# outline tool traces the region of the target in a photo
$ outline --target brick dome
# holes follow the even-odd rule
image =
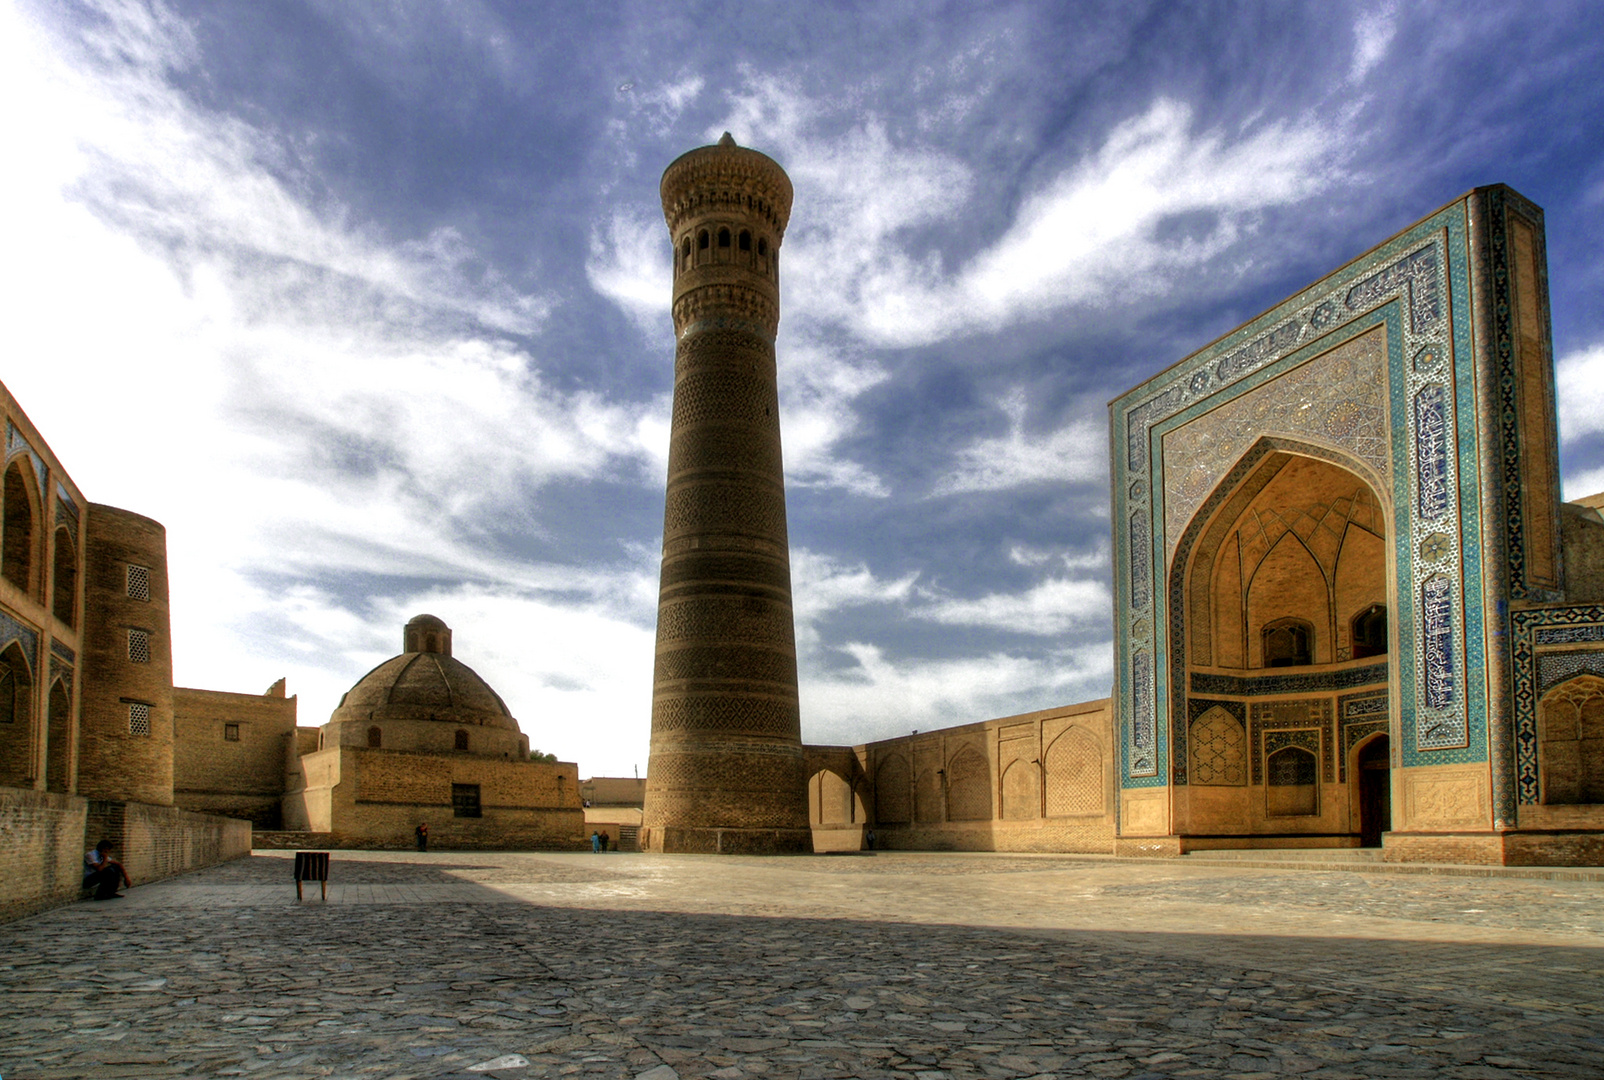
[[[365,675],[343,696],[330,722],[385,720],[431,721],[496,728],[516,732],[520,729],[500,696],[473,669],[450,656],[450,631],[443,621],[428,615],[417,617],[408,624],[405,636],[406,651],[380,664]]]

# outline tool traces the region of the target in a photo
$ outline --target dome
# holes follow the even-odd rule
[[[435,616],[419,616],[407,624],[404,641],[409,650],[380,664],[365,675],[343,696],[330,722],[379,720],[433,721],[519,731],[519,727],[499,695],[473,669],[450,656],[450,628]]]

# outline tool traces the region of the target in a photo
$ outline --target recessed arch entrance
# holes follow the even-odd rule
[[[1389,735],[1378,734],[1359,744],[1355,751],[1352,770],[1355,798],[1361,847],[1382,847],[1382,835],[1391,828],[1391,768]]]
[[[1331,447],[1266,435],[1226,473],[1183,530],[1169,560],[1169,679],[1172,783],[1190,791],[1176,802],[1176,832],[1253,843],[1255,837],[1274,837],[1277,845],[1302,834],[1319,844],[1376,843],[1390,824],[1375,802],[1387,798],[1384,786],[1371,794],[1372,806],[1361,816],[1359,780],[1348,776],[1342,748],[1354,746],[1349,724],[1376,722],[1373,700],[1389,686],[1388,612],[1394,609],[1390,505],[1381,495],[1389,488],[1371,467]],[[1206,753],[1192,751],[1193,735],[1212,737]],[[1348,709],[1346,699],[1366,698],[1365,709]],[[1386,785],[1386,770],[1373,782]],[[1361,821],[1370,832],[1355,835]]]

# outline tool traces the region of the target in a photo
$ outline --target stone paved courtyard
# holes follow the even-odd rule
[[[93,1077],[716,1077],[1215,1077],[1604,1077],[1604,884],[1588,881],[1235,867],[1067,858],[916,854],[770,859],[531,854],[334,852],[329,902],[295,903],[288,853],[264,852],[229,865],[0,926],[0,1078]]]

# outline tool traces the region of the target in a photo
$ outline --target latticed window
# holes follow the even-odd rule
[[[455,817],[467,817],[476,818],[481,817],[480,785],[452,784],[452,791],[453,813]]]
[[[128,636],[128,658],[131,663],[149,663],[151,659],[149,634],[146,630],[130,628],[127,632]]]
[[[141,737],[148,737],[151,732],[150,714],[151,706],[145,703],[135,702],[129,702],[129,731],[131,735]]]
[[[236,742],[240,741],[240,725],[237,723],[225,723],[224,728],[224,737],[225,741]]]
[[[127,596],[131,599],[142,601],[150,601],[150,571],[148,567],[129,564],[127,568],[126,581]]]

